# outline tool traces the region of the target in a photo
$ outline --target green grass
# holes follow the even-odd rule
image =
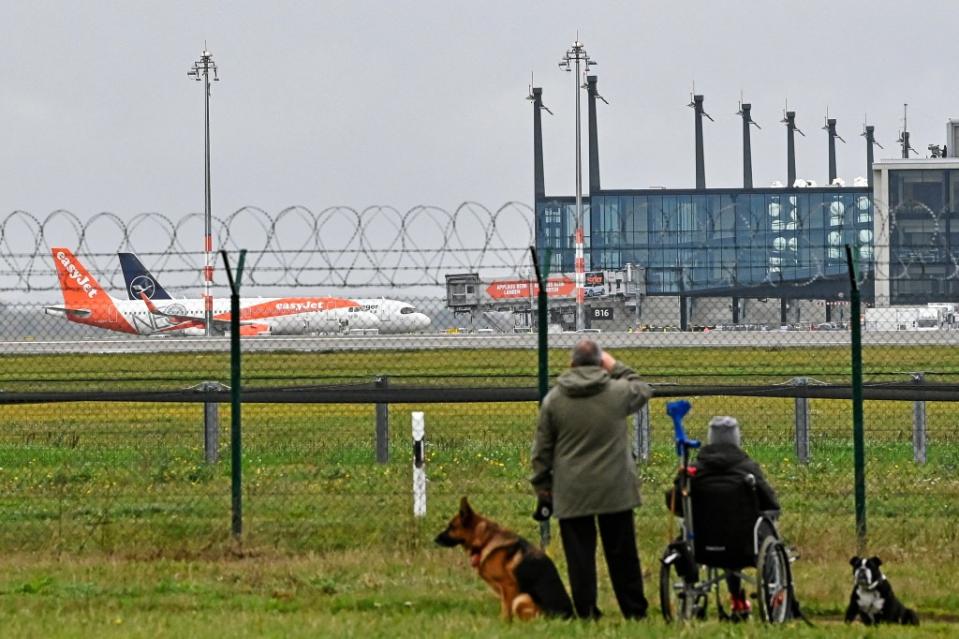
[[[230,538],[229,406],[221,406],[220,464],[203,464],[201,404],[80,403],[0,406],[0,613],[11,636],[300,635],[352,636],[525,636],[523,626],[505,627],[496,620],[497,603],[469,571],[461,555],[432,547],[431,540],[466,493],[481,511],[529,536],[536,537],[527,477],[536,406],[532,403],[391,405],[390,464],[374,463],[374,408],[370,405],[245,405],[244,410],[244,539],[239,547]],[[803,603],[825,628],[791,630],[787,636],[863,636],[862,629],[834,625],[848,597],[847,558],[855,552],[852,487],[851,413],[848,401],[811,399],[812,460],[800,465],[793,452],[794,399],[702,397],[694,399],[688,428],[701,437],[709,415],[734,414],[743,422],[744,445],[763,466],[784,503],[783,532],[802,555],[795,569]],[[928,404],[929,460],[924,466],[912,462],[911,402],[866,402],[868,552],[882,555],[903,598],[922,612],[951,622],[959,608],[952,581],[959,568],[959,406],[949,402]],[[244,372],[248,385],[365,381],[387,372],[395,383],[533,385],[535,352],[470,350],[426,353],[391,352],[246,355]],[[4,390],[118,388],[178,388],[227,376],[227,355],[68,355],[3,358],[0,385]],[[803,374],[827,381],[848,381],[848,353],[842,349],[629,349],[615,352],[653,381],[693,383],[768,383]],[[637,511],[637,528],[650,593],[655,593],[654,569],[674,523],[666,515],[662,495],[676,467],[663,400],[651,404],[653,447],[650,461],[640,465],[645,505]],[[655,621],[638,628],[615,620],[615,604],[604,584],[603,607],[610,615],[598,626],[551,624],[537,631],[563,636],[756,636],[760,631],[709,625],[680,633]],[[867,348],[867,376],[874,379],[905,378],[896,371],[934,369],[946,380],[959,369],[959,355],[943,348]],[[410,411],[426,412],[430,512],[422,522],[411,517]],[[950,626],[924,626],[922,636],[949,636]],[[565,353],[553,352],[554,374],[564,365]],[[558,541],[550,549],[562,561]]]
[[[492,350],[463,349],[432,351],[352,351],[245,353],[243,361],[243,383],[249,386],[294,385],[312,383],[368,382],[378,375],[388,374],[394,384],[427,384],[457,386],[535,386],[537,359],[535,350],[515,349]],[[160,353],[99,355],[92,353],[51,355],[6,355],[0,368],[0,389],[9,390],[158,389],[182,388],[206,380],[229,380],[229,353]],[[808,376],[824,381],[848,383],[850,372],[849,350],[841,347],[789,348],[787,335],[782,346],[755,348],[746,347],[693,349],[664,347],[616,349],[615,353],[651,381],[709,384],[778,383],[795,376]],[[863,357],[866,379],[907,381],[906,371],[932,372],[931,381],[959,380],[959,351],[939,346],[866,346]],[[568,363],[568,352],[553,348],[550,353],[551,375],[557,375]]]
[[[467,565],[461,552],[423,547],[400,552],[358,551],[306,555],[293,558],[270,556],[181,561],[177,560],[134,561],[69,558],[53,561],[6,556],[0,562],[0,609],[6,637],[145,637],[168,636],[215,637],[352,637],[527,637],[534,633],[559,637],[833,637],[950,637],[956,630],[949,622],[956,603],[949,576],[934,577],[927,587],[942,594],[919,602],[923,624],[919,629],[882,628],[869,632],[860,625],[846,626],[839,622],[848,592],[845,581],[821,584],[822,567],[808,564],[802,576],[827,600],[822,605],[807,605],[817,627],[808,628],[798,623],[772,630],[755,623],[738,626],[709,622],[677,627],[662,623],[654,600],[649,620],[627,624],[618,615],[605,573],[600,576],[600,606],[607,614],[599,623],[544,621],[506,625],[498,619],[498,603]],[[911,567],[897,568],[894,581],[901,592],[912,593],[918,583],[930,580]],[[654,562],[646,561],[647,574]]]

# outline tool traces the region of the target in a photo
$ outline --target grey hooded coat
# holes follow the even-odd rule
[[[611,373],[598,366],[580,366],[569,369],[561,375],[542,403],[532,453],[532,485],[538,495],[552,495],[554,515],[560,519],[630,510],[640,504],[639,483],[631,450],[626,419],[644,405],[652,395],[652,389],[629,368],[617,361]]]

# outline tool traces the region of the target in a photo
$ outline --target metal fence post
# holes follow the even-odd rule
[[[853,426],[854,470],[854,495],[858,549],[861,554],[865,551],[867,539],[867,526],[864,431],[863,390],[861,327],[861,303],[857,270],[858,260],[854,259],[851,245],[846,243],[845,248],[850,285],[851,374]]]
[[[385,403],[377,403],[375,406],[376,424],[376,461],[380,464],[385,464],[389,462],[389,404]],[[386,375],[375,378],[375,387],[378,389],[386,389],[389,385],[389,379]]]
[[[795,440],[795,452],[800,463],[808,463],[810,458],[810,446],[809,419],[810,415],[808,402],[808,398],[804,397],[795,397],[795,430],[794,434]],[[795,386],[808,386],[808,378],[804,377],[796,377],[791,380],[791,384]]]
[[[541,270],[535,247],[530,245],[530,251],[537,283],[537,340],[538,362],[538,386],[539,404],[541,405],[549,389],[548,317],[548,300],[547,285]],[[540,533],[540,546],[545,549],[549,545],[551,538],[550,522],[548,518],[539,523]],[[546,277],[548,275],[551,256],[548,250],[545,259]]]
[[[227,276],[231,291],[230,304],[231,402],[231,529],[234,539],[240,540],[243,532],[242,499],[242,430],[241,407],[241,359],[240,336],[240,289],[246,253],[246,249],[241,248],[235,278],[231,270],[227,252],[221,249]]]
[[[916,463],[923,464],[927,462],[926,437],[926,427],[927,423],[926,400],[918,400],[914,402],[913,411],[913,438],[914,460]],[[918,385],[924,384],[924,372],[912,373],[913,382]]]
[[[204,402],[204,459],[206,463],[216,463],[218,459],[219,437],[219,428],[220,424],[219,415],[219,403],[215,402]],[[220,383],[215,381],[206,381],[201,383],[200,387],[203,392],[220,391],[222,387]]]
[[[634,460],[645,462],[649,461],[651,441],[651,428],[649,414],[649,406],[647,402],[634,414],[634,424],[635,436],[633,450],[633,454]]]

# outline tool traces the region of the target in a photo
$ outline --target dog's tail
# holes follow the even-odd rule
[[[511,608],[513,616],[525,621],[535,617],[539,610],[532,598],[528,593],[521,593],[514,598],[511,604]]]
[[[516,577],[522,592],[531,594],[533,600],[542,610],[545,615],[553,617],[570,618],[574,615],[572,602],[566,590],[555,564],[544,554],[540,552],[528,552],[515,569]]]

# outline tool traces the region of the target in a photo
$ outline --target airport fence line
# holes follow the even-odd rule
[[[443,253],[473,255],[462,270],[508,274],[449,282],[445,293],[435,289],[452,267],[433,268],[428,251],[403,253],[424,261],[412,272],[430,273],[424,284],[370,288],[323,285],[323,295],[357,302],[356,310],[315,325],[302,318],[268,333],[242,337],[244,548],[290,553],[427,544],[465,493],[479,509],[535,538],[529,485],[529,451],[537,414],[537,306],[524,247],[509,255],[497,249],[482,255],[461,248]],[[138,556],[190,556],[233,548],[230,532],[229,338],[122,334],[72,322],[84,311],[47,312],[64,303],[52,297],[43,304],[6,304],[0,315],[0,548],[7,552],[111,553]],[[681,298],[640,294],[626,289],[588,298],[586,333],[656,386],[657,394],[641,422],[636,448],[645,504],[637,513],[644,553],[658,555],[670,524],[662,498],[676,465],[664,404],[672,396],[692,399],[689,432],[702,437],[710,415],[732,414],[742,421],[745,447],[763,465],[785,508],[783,531],[806,558],[846,559],[855,547],[848,305],[800,299]],[[948,307],[933,311],[906,311],[888,320],[867,311],[863,335],[867,503],[870,519],[870,545],[890,557],[954,551],[959,455],[954,427],[959,409],[959,331]],[[568,296],[550,300],[548,365],[551,382],[565,369],[569,350],[584,333],[571,332],[575,308]],[[425,415],[427,516],[413,517],[412,413]],[[377,300],[403,302],[388,320],[375,315]],[[163,318],[136,299],[139,327]],[[33,269],[31,286],[41,277],[56,282],[53,264]],[[404,317],[419,313],[430,319],[427,325],[404,324]],[[174,300],[152,302],[162,312],[175,316]],[[290,265],[276,281],[283,284],[297,268]],[[739,322],[732,322],[732,304],[738,304]],[[91,253],[75,252],[89,266]],[[104,283],[102,268],[90,272]]]
[[[427,543],[454,509],[461,494],[469,495],[478,508],[532,535],[531,498],[527,482],[531,433],[537,409],[535,401],[432,403],[386,404],[386,422],[377,421],[377,403],[251,403],[244,406],[244,547],[296,552]],[[204,436],[202,402],[65,403],[61,404],[8,404],[0,408],[6,426],[0,432],[0,546],[7,551],[103,552],[137,556],[196,554],[230,547],[230,485],[229,408],[221,404],[216,442],[211,452]],[[837,558],[850,548],[822,543],[827,539],[853,539],[851,418],[848,400],[808,398],[806,449],[798,449],[796,398],[695,396],[691,432],[703,436],[708,415],[731,412],[743,421],[744,445],[763,465],[785,506],[784,530],[806,557]],[[910,424],[915,415],[912,401],[866,401],[868,460],[867,487],[872,545],[900,553],[923,552],[952,538],[957,510],[955,468],[958,463],[955,403],[926,403],[923,458],[918,460]],[[649,438],[637,442],[637,462],[646,503],[639,511],[640,524],[653,548],[664,537],[667,521],[661,495],[676,468],[670,426],[664,414],[665,398],[655,398],[649,408]],[[426,425],[427,517],[413,517],[411,414],[422,410]]]

